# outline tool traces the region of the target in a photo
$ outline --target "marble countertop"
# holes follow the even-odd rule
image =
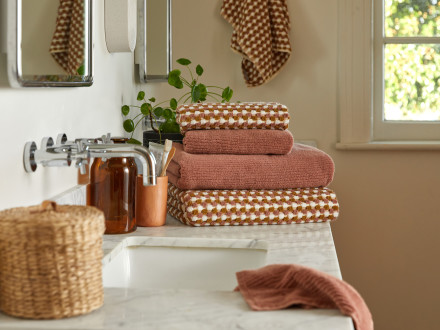
[[[351,318],[343,316],[338,310],[313,310],[291,309],[276,311],[255,312],[250,309],[239,292],[227,291],[129,289],[115,288],[104,288],[104,306],[98,310],[86,315],[60,320],[24,320],[11,317],[0,313],[0,329],[168,329],[286,329],[333,329],[344,330],[353,329]],[[134,233],[123,235],[105,235],[103,246],[105,256],[103,261],[105,265],[122,247],[122,241],[128,237],[137,237],[147,244],[153,236],[155,241],[162,239],[169,245],[176,241],[182,244],[182,239],[191,242],[201,242],[205,245],[211,239],[215,239],[217,246],[234,244],[234,239],[249,245],[257,243],[267,246],[266,264],[281,263],[295,263],[315,268],[341,278],[338,262],[330,227],[328,223],[320,223],[292,225],[213,227],[196,228],[187,226],[168,216],[166,226],[151,228],[138,228]]]

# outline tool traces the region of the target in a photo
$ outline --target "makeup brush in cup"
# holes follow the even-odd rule
[[[161,173],[162,173],[167,160],[168,154],[170,151],[172,147],[172,141],[167,139],[165,141],[164,148],[161,161]]]
[[[171,161],[175,153],[176,149],[175,147],[172,147],[169,153],[165,164],[160,175],[161,177],[166,176],[166,172],[167,168]]]

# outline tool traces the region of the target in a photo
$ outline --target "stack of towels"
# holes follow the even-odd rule
[[[245,103],[200,103],[180,106],[177,110],[177,119],[184,137],[183,144],[175,143],[176,153],[168,168],[169,185],[168,212],[186,225],[197,226],[282,224],[331,221],[338,217],[339,205],[334,192],[326,187],[333,179],[334,163],[327,154],[315,148],[295,143],[291,134],[288,130],[289,116],[287,107],[278,103],[247,102]]]

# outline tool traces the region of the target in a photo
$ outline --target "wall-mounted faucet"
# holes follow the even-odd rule
[[[24,147],[23,160],[25,171],[29,173],[35,172],[38,163],[44,166],[58,166],[56,167],[69,166],[74,160],[76,168],[79,168],[83,175],[86,171],[86,167],[89,158],[104,158],[127,157],[133,157],[139,160],[142,165],[143,181],[144,186],[152,185],[156,185],[155,158],[153,154],[145,147],[131,144],[115,144],[111,141],[110,134],[97,139],[80,138],[73,141],[68,141],[66,134],[59,134],[55,144],[50,136],[43,138],[40,149],[38,150],[35,142],[27,142]]]

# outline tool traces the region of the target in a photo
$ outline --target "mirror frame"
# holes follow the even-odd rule
[[[82,81],[51,81],[47,80],[41,81],[31,80],[23,78],[21,53],[22,31],[22,0],[7,0],[7,65],[8,77],[11,87],[19,88],[20,87],[72,87],[91,86],[93,83],[93,64],[92,17],[92,0],[86,0],[85,7],[85,31],[89,32],[85,35],[88,51],[85,55],[89,64],[89,70],[90,74]]]
[[[148,50],[147,39],[147,0],[138,0],[137,35],[137,39],[135,53],[135,65],[138,66],[139,77],[140,83],[145,83],[153,81],[162,82],[167,81],[170,70],[171,72],[172,58],[172,30],[171,7],[171,0],[165,0],[167,3],[167,57],[167,72],[163,75],[149,75],[147,65]]]

